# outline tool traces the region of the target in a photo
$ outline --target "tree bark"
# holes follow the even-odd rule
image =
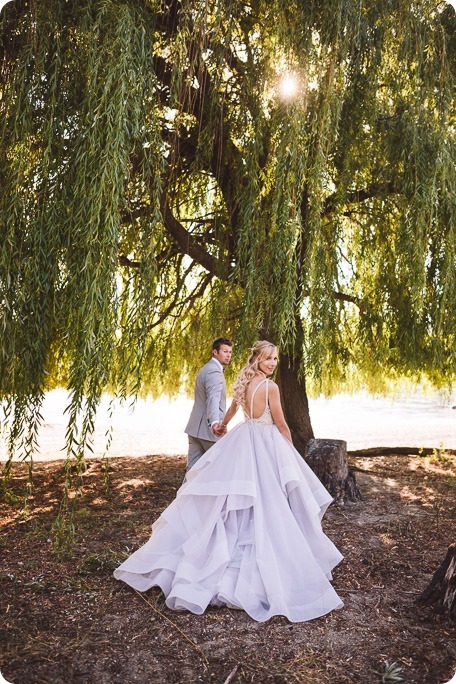
[[[356,483],[355,475],[348,469],[347,454],[347,445],[345,441],[337,440],[315,440],[311,423],[305,379],[300,371],[300,359],[292,347],[281,350],[277,376],[277,380],[280,390],[285,418],[290,429],[294,446],[315,473],[337,503],[343,503],[347,501],[359,501],[363,498]],[[296,322],[297,335],[296,344],[297,349],[302,348],[303,329],[299,318]]]
[[[348,501],[355,502],[363,499],[356,483],[355,475],[348,469],[347,454],[347,444],[344,440],[326,439],[312,439],[307,444],[305,456],[306,461],[337,503],[342,504]]]
[[[280,362],[278,368],[277,380],[280,390],[283,409],[285,417],[291,432],[293,443],[298,452],[304,457],[307,442],[314,437],[310,417],[308,401],[305,384],[305,380],[300,378],[299,373],[299,361],[293,358],[286,351],[280,352]]]
[[[456,619],[456,543],[452,543],[449,547],[445,558],[434,574],[430,583],[417,600],[418,603],[432,606],[435,612],[442,614],[447,614]]]

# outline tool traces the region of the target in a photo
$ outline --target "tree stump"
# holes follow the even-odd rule
[[[430,583],[417,600],[417,602],[432,606],[435,612],[442,614],[448,614],[455,619],[456,615],[456,543],[452,543],[449,547],[445,558],[434,574]]]
[[[336,503],[342,504],[348,501],[355,502],[363,499],[356,483],[355,475],[348,469],[347,454],[347,444],[344,440],[326,439],[310,439],[306,446],[305,453],[305,459],[307,463],[333,497]]]

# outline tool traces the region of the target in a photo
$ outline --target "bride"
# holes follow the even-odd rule
[[[278,387],[270,378],[277,364],[277,348],[267,340],[256,343],[246,364],[236,379],[233,402],[225,415],[220,428],[223,433],[239,407],[243,408],[245,421],[237,425],[203,455],[188,473],[174,500],[153,525],[151,538],[115,570],[114,576],[141,592],[158,585],[165,595],[168,608],[202,614],[208,606],[225,606],[245,610],[254,620],[265,621],[276,615],[283,615],[293,622],[312,620],[344,605],[330,583],[332,569],[342,560],[342,555],[321,529],[321,519],[332,498],[292,445],[290,432],[283,415]]]

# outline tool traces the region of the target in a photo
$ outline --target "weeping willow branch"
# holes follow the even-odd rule
[[[168,306],[160,315],[149,327],[150,331],[160,325],[171,316],[178,318],[182,315],[186,308],[190,308],[197,301],[202,298],[213,277],[212,274],[206,274],[199,285],[184,299],[180,296],[180,288],[176,287],[175,295],[173,301]]]
[[[401,187],[397,180],[384,183],[372,183],[369,187],[363,188],[347,193],[341,198],[337,193],[333,193],[332,195],[325,199],[322,209],[322,214],[326,217],[335,211],[336,204],[341,201],[345,204],[358,204],[371,199],[386,198],[391,195],[401,193]]]
[[[168,205],[167,199],[163,195],[161,204],[161,208],[164,225],[170,234],[178,243],[182,251],[196,261],[212,275],[216,276],[223,273],[223,268],[221,262],[206,251],[181,224],[175,217]]]
[[[67,441],[68,458],[83,470],[85,449],[90,450],[95,415],[102,392],[110,390],[118,396],[177,391],[196,371],[216,330],[234,338],[240,357],[261,330],[286,346],[291,370],[321,389],[360,386],[384,390],[388,375],[430,379],[437,386],[451,383],[456,373],[456,189],[454,13],[451,7],[407,1],[394,5],[365,0],[332,0],[315,11],[315,3],[261,0],[252,4],[190,1],[83,0],[77,3],[17,2],[5,5],[0,18],[0,177],[3,183],[0,198],[0,395],[8,414],[10,455],[21,453],[31,461],[38,438],[42,397],[49,388],[63,384],[70,392]],[[285,101],[280,97],[279,78],[289,69],[300,79],[299,97]],[[71,497],[77,489],[77,475],[65,485]]]
[[[359,299],[359,298],[340,292],[334,292],[333,295],[335,299],[355,304],[359,309],[361,311],[363,311],[362,305]]]
[[[118,260],[118,261],[121,266],[125,266],[129,268],[140,268],[142,264],[138,261],[134,261],[129,259],[129,258],[124,255],[119,255]]]

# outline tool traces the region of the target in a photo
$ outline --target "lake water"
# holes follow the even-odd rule
[[[444,447],[456,450],[456,409],[451,408],[456,404],[456,394],[444,401],[438,394],[428,396],[419,394],[398,399],[375,398],[363,393],[355,395],[339,395],[329,399],[321,398],[310,400],[310,413],[315,436],[319,438],[345,439],[349,450],[380,446]],[[113,437],[109,455],[114,456],[139,456],[156,454],[181,455],[187,452],[187,437],[184,430],[193,402],[184,396],[172,401],[162,398],[158,400],[138,400],[134,412],[127,405],[115,407],[112,421]],[[36,456],[37,460],[50,460],[64,457],[66,421],[64,410],[68,403],[67,393],[63,390],[55,390],[47,394],[43,407],[44,423],[39,437],[40,451]],[[94,447],[94,456],[102,456],[105,450],[106,440],[105,434],[110,424],[108,409],[110,401],[109,397],[104,397],[97,417]],[[0,434],[0,460],[5,460],[6,452],[3,438]],[[232,425],[243,419],[240,410]]]

